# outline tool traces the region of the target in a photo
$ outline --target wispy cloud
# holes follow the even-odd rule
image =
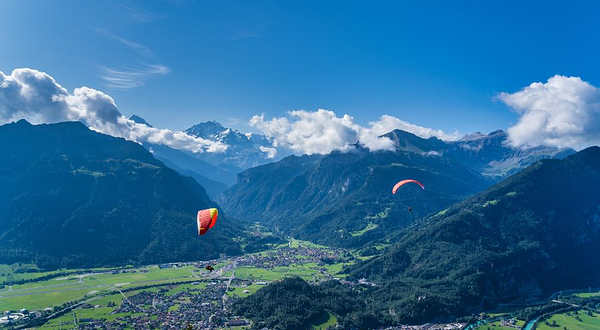
[[[107,37],[117,41],[133,50],[139,54],[147,58],[153,56],[153,52],[146,46],[141,44],[121,37],[105,29],[97,29],[97,32]]]
[[[171,69],[161,64],[144,64],[139,68],[129,68],[117,69],[105,67],[101,67],[102,72],[100,78],[106,82],[108,87],[118,89],[130,89],[143,86],[150,77],[158,75],[167,75]]]
[[[243,31],[238,31],[230,38],[233,40],[245,39],[250,38],[256,38],[261,37],[261,33],[259,32],[249,32],[251,31],[241,30]]]
[[[133,20],[138,23],[148,23],[156,20],[159,16],[143,10],[124,5],[119,5],[127,11],[127,15]]]

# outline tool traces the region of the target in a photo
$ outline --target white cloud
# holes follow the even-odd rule
[[[437,151],[431,150],[432,151],[423,152],[422,155],[426,156],[430,156],[432,157],[437,156],[441,156],[444,154],[442,153]]]
[[[100,78],[106,82],[106,86],[115,89],[129,89],[143,86],[150,77],[160,75],[165,75],[171,72],[170,68],[161,64],[151,64],[141,63],[138,67],[116,68],[112,68],[101,66]],[[96,29],[97,32],[126,46],[140,55],[146,58],[153,58],[153,53],[150,48],[144,45],[121,37],[105,29]],[[137,17],[141,19],[149,18],[149,16],[144,16],[142,13],[130,8],[124,7],[133,13],[137,13]]]
[[[100,78],[106,82],[108,87],[119,89],[128,89],[143,86],[150,77],[157,75],[165,75],[170,72],[170,68],[160,64],[142,64],[144,65],[140,68],[112,69],[114,68],[101,67],[102,71]]]
[[[153,54],[149,47],[130,40],[128,40],[112,33],[105,29],[97,29],[97,32],[107,37],[117,41],[122,44],[133,50],[139,54],[145,57],[151,57]]]
[[[138,23],[147,23],[155,21],[159,16],[149,12],[137,8],[124,5],[119,5],[122,7],[121,8],[125,9],[126,13],[132,20]]]
[[[158,144],[164,144],[174,148],[195,152],[222,152],[226,150],[227,146],[221,143],[191,136],[183,132],[176,132],[166,129],[152,128],[129,120],[120,113],[113,99],[105,93],[86,87],[77,88],[71,93],[61,86],[48,74],[32,69],[23,68],[14,70],[9,76],[0,71],[0,124],[21,119],[25,119],[35,124],[65,121],[80,121],[92,129],[102,133],[139,142],[148,142]]]
[[[515,93],[500,93],[497,98],[516,111],[520,116],[518,123],[508,129],[510,143],[515,146],[526,147],[541,146],[583,148],[600,143],[600,90],[594,86],[578,77],[569,77],[558,75],[550,78],[546,83],[536,82]]]
[[[458,139],[458,133],[450,135],[438,130],[434,130],[408,123],[392,116],[385,115],[381,117],[379,121],[369,123],[370,127],[363,127],[355,123],[353,118],[348,115],[338,116],[332,111],[320,109],[318,111],[312,112],[301,110],[290,111],[287,116],[266,120],[264,115],[256,115],[250,119],[250,125],[262,131],[264,135],[273,139],[273,146],[291,149],[294,153],[317,154],[327,154],[334,150],[348,151],[354,149],[353,145],[358,142],[371,150],[391,150],[395,147],[393,141],[388,138],[380,136],[395,129],[402,129],[423,137],[437,136],[443,139]]]
[[[259,149],[263,152],[267,154],[267,159],[271,159],[275,158],[277,154],[277,150],[276,148],[270,147],[259,146]]]
[[[371,125],[371,129],[375,134],[382,135],[396,129],[405,130],[403,131],[409,132],[423,138],[437,137],[437,138],[448,141],[454,141],[460,139],[461,135],[456,131],[450,134],[443,132],[445,131],[415,125],[392,116],[388,115],[384,115],[380,117],[379,121],[368,123]]]

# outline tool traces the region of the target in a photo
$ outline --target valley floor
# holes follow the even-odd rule
[[[26,268],[35,269],[34,265],[0,265],[0,281],[10,281],[21,284],[5,285],[0,291],[0,311],[6,311],[0,318],[0,326],[10,326],[15,329],[26,328],[51,329],[94,329],[98,327],[113,329],[145,329],[150,328],[183,329],[191,325],[195,329],[213,328],[228,329],[243,329],[251,327],[251,321],[233,314],[231,306],[236,299],[248,296],[270,283],[288,276],[298,276],[312,283],[330,280],[337,280],[348,285],[358,285],[345,280],[342,268],[364,258],[349,250],[331,248],[293,239],[287,243],[275,246],[268,250],[237,257],[225,257],[213,261],[174,263],[138,267],[102,268],[88,270],[74,269],[49,272],[21,272]],[[570,293],[567,299],[551,296],[546,303],[558,307],[527,322],[517,309],[510,312],[480,315],[471,323],[430,324],[415,326],[398,326],[386,328],[390,330],[456,330],[466,328],[470,330],[600,330],[600,311],[584,307],[582,301],[600,300],[600,292]],[[337,324],[336,316],[328,311],[312,323],[312,329],[326,329]],[[204,267],[210,264],[216,269],[211,274]]]
[[[100,323],[107,324],[112,328],[143,328],[168,325],[173,328],[180,329],[189,323],[199,327],[228,327],[234,329],[239,326],[247,325],[251,322],[232,315],[229,309],[235,299],[247,296],[271,282],[290,276],[299,276],[310,282],[317,282],[333,279],[343,280],[344,275],[339,273],[344,265],[352,264],[360,258],[343,249],[334,249],[292,239],[289,243],[276,246],[269,250],[237,257],[228,257],[206,262],[192,262],[132,267],[85,270],[63,270],[52,272],[17,274],[11,272],[10,266],[3,265],[4,280],[27,281],[22,284],[8,285],[0,290],[0,311],[12,311],[12,315],[5,315],[0,324],[40,324],[39,329],[55,329],[92,328]],[[335,317],[324,320],[323,327],[335,323]],[[210,263],[216,270],[210,273],[204,269]]]

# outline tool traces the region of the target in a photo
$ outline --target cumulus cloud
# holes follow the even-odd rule
[[[263,152],[267,154],[267,159],[271,159],[275,158],[277,154],[277,150],[276,148],[270,147],[259,146],[259,149]]]
[[[410,123],[389,115],[382,115],[378,121],[370,123],[371,127],[371,131],[378,135],[385,134],[393,130],[398,129],[406,131],[423,138],[437,137],[437,138],[448,141],[454,141],[460,139],[461,135],[456,131],[450,134],[438,129],[439,130],[420,126]]]
[[[591,145],[598,145],[600,141],[600,89],[594,86],[578,77],[569,77],[556,75],[544,83],[538,82],[532,84],[515,93],[500,93],[497,98],[516,111],[520,116],[518,123],[508,129],[509,140],[512,145],[520,147],[549,146],[554,147],[571,147],[577,149],[581,149]]]
[[[337,117],[334,112],[321,109],[315,112],[309,112],[301,110],[289,112],[289,117],[274,118],[266,121],[264,115],[251,117],[250,125],[262,131],[265,135],[274,139],[273,145],[288,148],[297,153],[315,154],[316,153],[326,154],[336,149],[346,150],[350,147],[349,143],[355,143],[358,139],[358,134],[359,126],[353,123],[352,117],[345,115],[342,117]]]
[[[384,115],[378,121],[369,123],[369,127],[364,127],[355,123],[353,118],[346,114],[339,117],[332,111],[320,109],[313,112],[302,110],[289,111],[287,116],[266,120],[264,115],[256,115],[250,119],[250,125],[262,131],[263,134],[273,139],[273,146],[287,148],[297,153],[314,154],[327,154],[334,150],[348,151],[352,150],[357,142],[371,150],[392,150],[395,146],[392,140],[382,135],[396,129],[402,129],[423,137],[436,136],[443,139],[458,139],[458,133],[452,134],[447,134],[441,131],[418,126],[401,120],[392,116]]]
[[[139,142],[148,142],[158,144],[164,144],[174,148],[195,152],[222,152],[226,150],[227,146],[221,143],[191,136],[183,132],[176,132],[166,129],[159,129],[136,123],[123,116],[119,111],[113,99],[105,93],[86,87],[77,88],[71,93],[57,83],[49,74],[32,69],[23,68],[14,70],[11,74],[7,75],[0,71],[0,124],[18,120],[25,119],[35,124],[65,121],[80,121],[90,128],[102,133]]]

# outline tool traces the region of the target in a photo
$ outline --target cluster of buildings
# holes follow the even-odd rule
[[[500,322],[501,326],[503,327],[519,329],[521,328],[518,324],[516,319],[514,318],[509,318],[505,319],[502,319]]]
[[[237,287],[244,289],[250,285],[265,285],[269,283],[234,276],[236,267],[248,267],[268,269],[312,263],[317,265],[317,270],[324,275],[331,277],[326,268],[328,264],[352,258],[346,250],[302,246],[297,248],[283,248],[264,253],[244,255],[239,257],[202,262],[165,263],[157,266],[162,269],[177,268],[192,265],[201,270],[192,272],[199,279],[184,290],[174,293],[169,291],[174,286],[166,286],[156,290],[144,290],[122,299],[121,304],[110,303],[107,307],[115,307],[110,318],[84,318],[81,309],[99,308],[85,303],[72,311],[73,319],[69,326],[80,329],[203,329],[250,326],[250,321],[232,314],[230,307],[234,300],[228,298],[227,291]],[[0,317],[0,323],[12,321],[26,317],[26,313],[13,313]],[[106,271],[113,274],[143,272],[149,272],[144,268],[138,269],[117,269]],[[205,265],[215,265],[220,261],[226,261],[224,266],[210,273],[204,271]],[[250,293],[248,289],[242,293]]]
[[[256,254],[245,255],[236,259],[238,266],[247,266],[268,269],[272,269],[276,267],[289,266],[297,264],[315,263],[322,266],[326,264],[326,262],[333,262],[345,257],[346,252],[342,250],[306,247],[299,247],[297,248],[284,248],[276,250],[270,253]]]
[[[0,315],[0,325],[5,325],[14,323],[18,321],[23,321],[23,320],[39,318],[41,315],[41,313],[36,311],[30,312],[26,309],[22,309],[17,312],[15,311],[6,311]]]
[[[242,318],[236,317],[230,313],[229,307],[232,302],[228,299],[222,299],[226,292],[226,284],[214,281],[202,288],[190,288],[171,294],[168,289],[163,288],[155,292],[148,290],[140,292],[123,299],[121,304],[111,314],[120,315],[113,321],[98,319],[89,320],[79,319],[77,323],[79,329],[166,329],[207,329],[249,325],[248,321]]]
[[[404,325],[389,327],[381,330],[460,330],[464,328],[466,324],[464,323],[456,323],[438,324],[429,323],[421,325]]]

